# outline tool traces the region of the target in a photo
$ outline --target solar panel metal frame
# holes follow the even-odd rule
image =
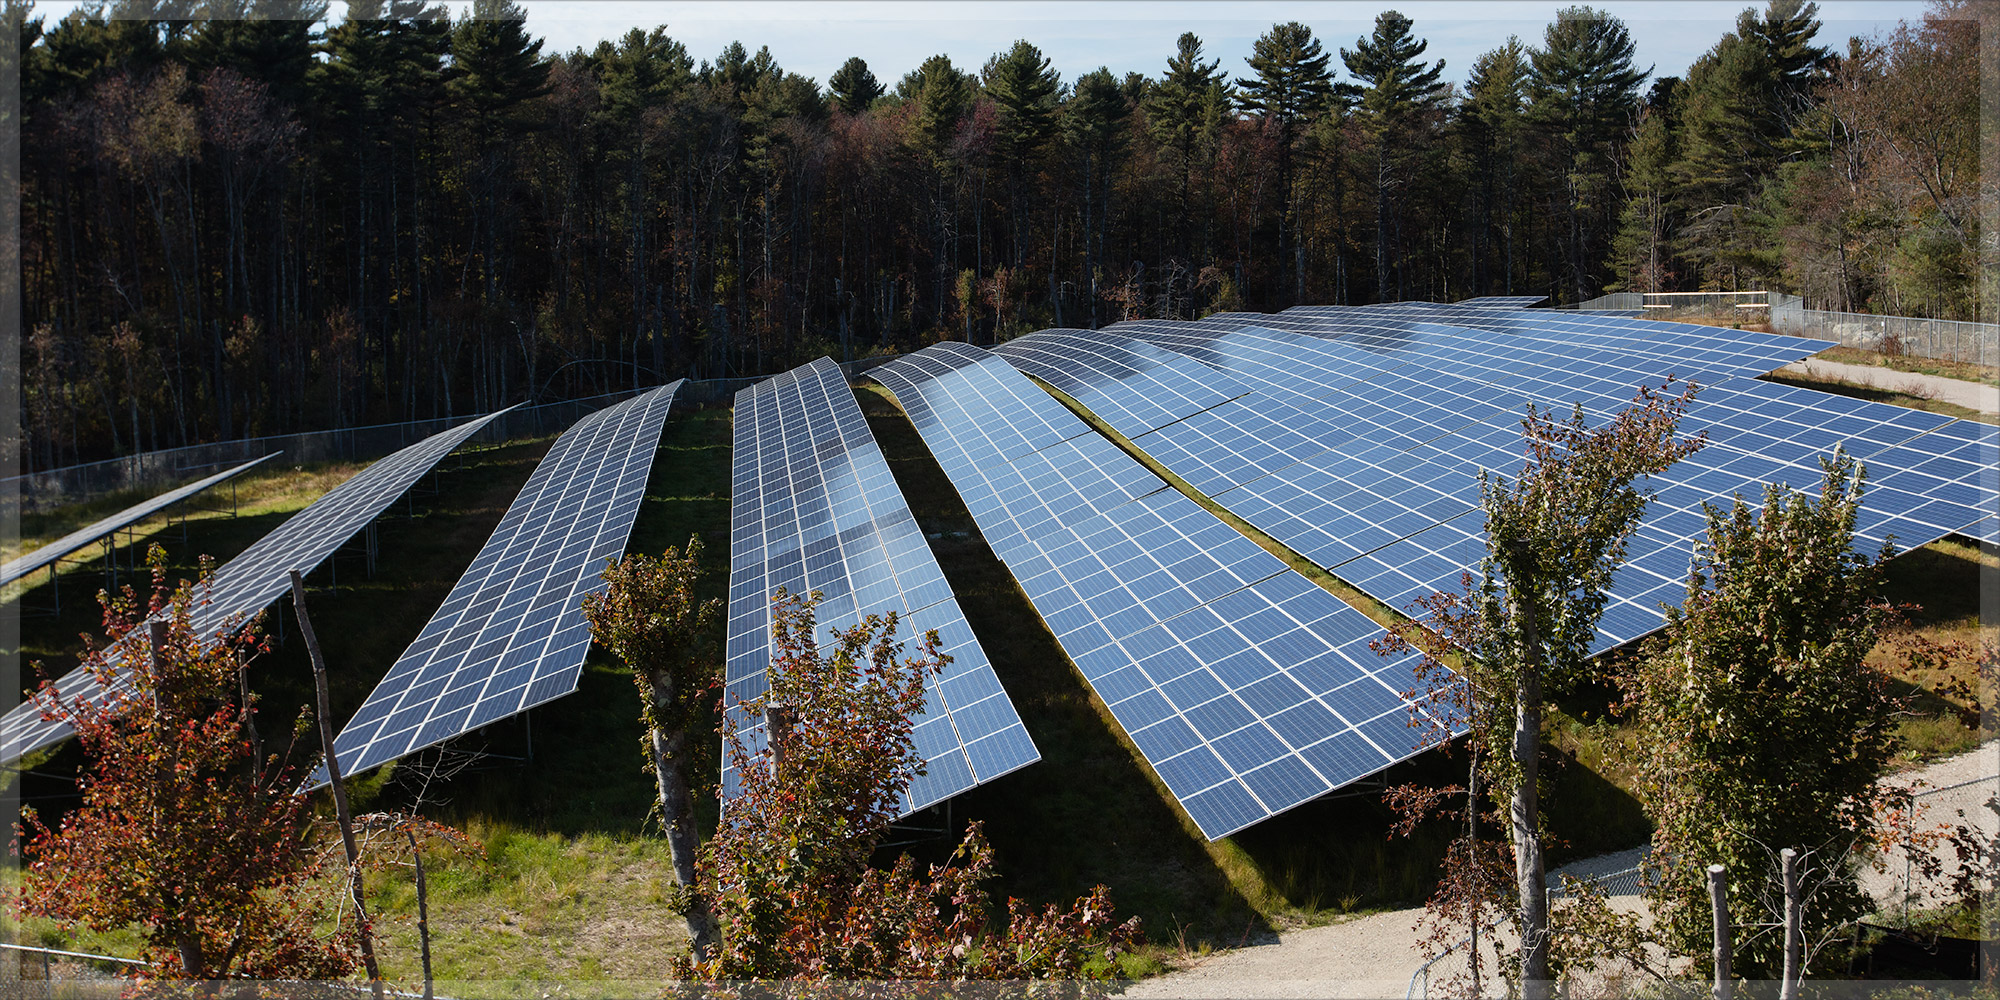
[[[879,367],[867,374],[897,395],[1000,559],[1007,565],[1055,637],[1189,815],[1210,839],[1220,838],[1420,752],[1423,742],[1409,730],[1410,706],[1401,698],[1407,664],[1380,658],[1366,646],[1382,629],[1150,474],[990,352],[947,342]]]
[[[337,486],[215,570],[206,589],[207,600],[195,609],[192,622],[198,634],[211,635],[231,618],[260,611],[289,589],[289,572],[307,574],[374,519],[447,454],[499,416],[515,408],[510,407],[438,432],[379,460]],[[72,732],[66,723],[41,718],[46,693],[37,691],[0,718],[0,762],[9,762],[66,738]],[[129,686],[131,676],[114,662],[111,685],[98,686],[88,667],[79,666],[54,682],[67,700],[83,697],[99,703]]]
[[[1247,433],[1236,426],[1234,438],[1211,439],[1206,454],[1235,460],[1238,470],[1233,482],[1226,469],[1201,464],[1203,457],[1175,440],[1191,433],[1208,435],[1199,425],[1231,422],[1227,412],[1275,405],[1264,390],[1322,392],[1322,403],[1340,396],[1377,405],[1367,398],[1382,393],[1388,381],[1400,380],[1421,389],[1437,387],[1439,379],[1462,378],[1427,367],[1439,357],[1459,357],[1450,367],[1476,378],[1491,377],[1492,367],[1466,361],[1465,347],[1450,347],[1450,338],[1512,351],[1516,355],[1510,371],[1520,388],[1556,385],[1543,376],[1521,383],[1517,377],[1528,372],[1519,365],[1519,355],[1551,356],[1542,346],[1522,346],[1510,336],[1502,339],[1468,330],[1463,337],[1422,320],[1433,307],[1407,303],[1411,307],[1391,311],[1376,307],[1353,310],[1323,325],[1340,327],[1339,336],[1380,349],[1384,339],[1370,329],[1385,322],[1397,330],[1396,337],[1415,333],[1433,344],[1424,354],[1376,356],[1355,355],[1352,348],[1338,348],[1360,366],[1341,378],[1316,378],[1309,373],[1328,369],[1293,352],[1335,351],[1334,345],[1321,346],[1276,331],[1307,326],[1281,317],[1235,316],[1211,317],[1199,324],[1142,321],[1120,324],[1104,333],[1139,335],[1213,364],[1227,356],[1248,360],[1241,348],[1224,346],[1231,340],[1258,335],[1277,338],[1265,350],[1272,356],[1268,377],[1280,382],[1259,381],[1260,389],[1238,397],[1225,406],[1185,417],[1162,429],[1133,423],[1131,410],[1114,408],[1098,413],[1142,449],[1227,508],[1381,600],[1398,606],[1418,594],[1453,587],[1460,573],[1472,567],[1484,554],[1473,512],[1477,504],[1476,475],[1481,467],[1505,471],[1519,464],[1518,429],[1512,412],[1496,425],[1490,417],[1518,410],[1536,395],[1546,408],[1552,401],[1544,391],[1524,396],[1514,389],[1474,390],[1470,407],[1464,402],[1446,404],[1444,421],[1423,433],[1399,439],[1384,452],[1388,437],[1357,437],[1344,430],[1315,444],[1275,457],[1267,465],[1243,467],[1243,453],[1270,451],[1271,432]],[[1641,589],[1621,595],[1616,602],[1633,606],[1613,608],[1600,639],[1600,648],[1629,641],[1660,623],[1654,605],[1664,597],[1669,604],[1679,595],[1687,548],[1703,525],[1699,517],[1689,518],[1684,504],[1678,512],[1679,530],[1666,535],[1650,529],[1635,540],[1632,564],[1621,578],[1621,585],[1636,582]],[[1882,504],[1864,516],[1861,537],[1877,540],[1890,531],[1922,543],[1950,529],[1980,534],[1980,524],[1990,528],[1992,521],[1979,521],[1978,507],[1966,500],[1982,496],[1973,480],[1977,460],[1952,463],[1949,472],[1956,480],[1936,486],[1933,491],[1953,493],[1956,501],[1934,496],[1915,513],[1882,515]],[[1744,442],[1721,441],[1708,457],[1735,470],[1723,495],[1740,488],[1754,492],[1765,478],[1778,477],[1800,484],[1816,479],[1816,464],[1802,449],[1767,440],[1759,451],[1746,447]],[[1038,351],[998,351],[1019,366],[1059,381],[1069,376],[1059,371],[1064,351],[1083,370],[1099,371],[1098,348],[1073,341],[1053,341]],[[1726,410],[1724,399],[1759,393],[1766,395],[1803,392],[1731,375],[1723,378],[1719,388],[1699,400],[1688,421],[1690,430],[1698,429]],[[1875,405],[1873,425],[1852,416],[1829,414],[1827,420],[1847,420],[1846,433],[1860,433],[1870,426],[1885,428],[1896,422],[1912,425],[1896,431],[1879,431],[1870,448],[1849,447],[1866,456],[1915,433],[1924,426],[1922,418],[1908,416],[1912,411]],[[1384,398],[1377,409],[1407,424],[1418,411],[1438,409],[1435,402],[1409,392]],[[1630,381],[1609,380],[1593,399],[1592,411],[1605,414],[1629,402]],[[1335,466],[1369,472],[1354,485],[1341,486],[1342,479],[1327,480],[1323,467],[1330,461]],[[1679,335],[1679,326],[1646,322],[1622,324],[1634,330],[1672,338]],[[1085,395],[1094,398],[1115,398],[1119,390],[1100,379],[1089,382]],[[1812,344],[1792,338],[1773,338],[1765,346],[1775,351],[1795,351]],[[1757,370],[1771,357],[1768,352],[1759,359],[1725,363],[1723,371]],[[1917,478],[1915,473],[1891,472],[1892,482],[1877,483],[1877,497],[1891,496],[1880,491]],[[1693,348],[1674,348],[1670,343],[1658,348],[1666,356],[1679,352],[1681,362],[1702,360],[1687,353]],[[1349,411],[1340,422],[1345,429],[1370,423]],[[1490,433],[1506,439],[1503,446],[1477,442],[1477,435]],[[1360,455],[1379,455],[1356,464],[1343,442],[1362,450]],[[1446,469],[1461,469],[1455,487],[1444,487]],[[1669,473],[1665,483],[1697,466],[1698,462]],[[1604,340],[1588,329],[1575,342]],[[1278,486],[1290,492],[1281,496],[1258,496]],[[1224,369],[1217,376],[1232,385],[1240,383]],[[1442,547],[1422,541],[1433,536],[1450,541]],[[1287,487],[1283,480],[1302,477],[1311,480]],[[1652,524],[1670,520],[1655,508]],[[1452,528],[1461,518],[1474,525],[1472,529]],[[1194,395],[1191,389],[1175,389],[1171,393],[1184,397]],[[1435,563],[1436,575],[1421,572],[1421,566]],[[1914,509],[1920,505],[1905,499],[1899,507]],[[1372,565],[1357,573],[1358,558]],[[1678,568],[1668,566],[1671,554],[1680,560]],[[1545,315],[1560,319],[1560,314],[1531,314],[1538,321]],[[1599,346],[1595,353],[1601,356],[1612,349]],[[1489,418],[1479,419],[1480,406],[1484,406]],[[1978,452],[1978,443],[1968,443],[1964,448]],[[1230,329],[1250,318],[1257,322]],[[1341,501],[1343,494],[1353,494],[1353,501]],[[1488,459],[1474,464],[1471,455]],[[1549,371],[1553,363],[1545,363],[1540,370]],[[1946,524],[1954,520],[1965,521],[1965,525]],[[1414,567],[1421,580],[1409,576]],[[1323,539],[1318,543],[1300,532]],[[1494,332],[1511,329],[1503,323]],[[1991,501],[1991,487],[1983,495]],[[1600,324],[1579,324],[1587,329]],[[1156,371],[1147,378],[1158,381]]]
[[[866,615],[895,612],[904,642],[935,628],[951,661],[941,674],[926,678],[926,710],[914,720],[913,736],[927,766],[905,792],[899,811],[905,816],[1036,762],[1041,758],[942,574],[840,368],[823,358],[738,392],[734,415],[731,569],[725,696],[747,746],[761,746],[762,723],[735,708],[766,693],[771,650],[771,596],[780,586],[796,595],[822,593],[815,619],[822,630],[856,624]],[[725,798],[732,797],[737,784],[725,752],[722,785]]]
[[[442,604],[342,729],[334,744],[344,773],[354,775],[576,691],[591,635],[580,605],[584,596],[606,590],[600,571],[625,552],[658,451],[661,433],[683,379],[582,417],[552,445]],[[327,781],[323,767],[308,782],[315,787]]]
[[[276,451],[152,498],[68,534],[50,543],[0,566],[0,586],[5,586],[54,563],[90,543],[113,533],[242,474],[283,453]]]

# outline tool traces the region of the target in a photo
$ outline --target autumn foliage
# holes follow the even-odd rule
[[[920,639],[915,656],[903,657],[895,617],[869,617],[852,628],[832,630],[832,644],[822,650],[815,635],[814,603],[780,594],[774,626],[774,654],[769,695],[741,706],[745,719],[763,718],[766,729],[754,735],[746,724],[726,723],[730,759],[741,786],[701,859],[700,886],[720,917],[723,947],[710,961],[684,959],[676,971],[685,978],[731,981],[753,979],[848,981],[1105,978],[1115,973],[1115,957],[1138,940],[1137,918],[1116,925],[1104,886],[1067,908],[1034,908],[1010,899],[1006,921],[996,927],[994,906],[981,886],[994,872],[993,852],[975,823],[948,862],[924,867],[905,854],[886,870],[868,864],[895,820],[908,783],[924,766],[912,740],[912,719],[923,710],[925,677],[946,663],[934,632]]]
[[[311,885],[322,870],[302,838],[308,815],[288,737],[283,752],[267,752],[256,731],[256,699],[241,682],[241,671],[266,647],[254,621],[231,620],[212,634],[197,634],[190,616],[207,595],[207,581],[167,588],[162,555],[154,548],[152,594],[142,602],[131,587],[103,598],[104,643],[90,646],[84,660],[101,683],[110,681],[114,663],[130,674],[131,684],[94,699],[91,692],[59,691],[49,714],[71,725],[90,760],[77,780],[83,801],[53,829],[30,810],[22,821],[25,860],[20,911],[99,931],[132,926],[143,932],[150,975],[171,978],[333,979],[347,976],[356,961],[351,926],[324,937],[313,928],[321,913]]]

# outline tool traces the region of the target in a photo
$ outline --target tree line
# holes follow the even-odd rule
[[[1650,77],[1623,22],[1583,6],[1560,10],[1537,41],[1510,40],[1475,59],[1463,86],[1448,81],[1411,19],[1385,10],[1367,35],[1343,44],[1296,22],[1272,26],[1242,67],[1225,67],[1187,32],[1155,76],[1095,70],[1066,78],[1033,43],[1019,40],[975,70],[934,55],[893,81],[852,58],[822,86],[737,43],[699,61],[662,26],[560,55],[544,53],[512,0],[477,0],[466,17],[420,0],[359,0],[330,25],[324,0],[110,0],[47,23],[23,0],[6,0],[21,81],[24,453],[39,468],[209,440],[451,415],[670,380],[769,374],[823,353],[846,359],[951,338],[986,344],[1046,326],[1094,327],[1128,317],[1195,318],[1215,310],[1532,293],[1570,304],[1612,290],[1792,288],[1818,306],[1969,317],[1977,297],[1976,26],[1959,0],[1884,38],[1821,46],[1815,4],[1777,0],[1743,18],[1683,79]]]

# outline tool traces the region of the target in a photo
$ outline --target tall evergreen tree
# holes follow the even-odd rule
[[[1037,170],[1057,130],[1057,104],[1061,88],[1060,78],[1039,48],[1024,40],[1017,40],[1007,52],[997,54],[988,61],[982,73],[984,94],[993,100],[998,110],[995,134],[997,151],[1006,174],[1011,261],[1016,270],[1021,267],[1027,250],[1022,234],[1029,212],[1022,204],[1023,185]]]
[[[1427,68],[1417,58],[1427,49],[1427,41],[1411,35],[1412,20],[1391,9],[1378,15],[1371,37],[1357,38],[1355,50],[1339,50],[1347,70],[1365,85],[1341,84],[1340,92],[1358,102],[1359,116],[1374,140],[1376,204],[1375,270],[1378,301],[1389,301],[1398,251],[1393,245],[1390,224],[1392,191],[1404,181],[1394,151],[1408,151],[1419,135],[1409,127],[1416,115],[1435,106],[1447,88],[1439,80],[1445,64],[1442,60]],[[1394,283],[1400,292],[1400,274]]]
[[[1085,249],[1083,271],[1089,290],[1088,326],[1096,329],[1099,302],[1098,281],[1115,165],[1125,152],[1126,122],[1131,110],[1116,78],[1105,67],[1079,77],[1071,97],[1063,106],[1063,125],[1069,147],[1078,155],[1082,178],[1083,236]]]
[[[1603,247],[1620,209],[1614,174],[1619,151],[1637,113],[1637,89],[1651,71],[1634,69],[1631,61],[1636,47],[1623,21],[1585,6],[1565,7],[1545,31],[1544,46],[1531,54],[1530,113],[1546,145],[1549,171],[1562,179],[1556,186],[1556,214],[1564,223],[1559,256],[1574,302],[1593,297],[1599,287]]]
[[[1612,247],[1621,289],[1643,293],[1672,290],[1678,273],[1673,237],[1679,227],[1671,168],[1678,156],[1679,118],[1675,99],[1681,82],[1677,77],[1663,77],[1655,81],[1645,105],[1635,139],[1628,150],[1625,182],[1628,198],[1623,209],[1621,227]]]
[[[859,57],[850,57],[829,79],[828,88],[836,105],[849,114],[860,114],[866,111],[873,101],[885,94],[885,89],[870,71],[867,62]]]
[[[483,289],[480,299],[487,313],[475,322],[479,377],[475,383],[475,406],[487,411],[508,394],[508,370],[489,332],[503,323],[519,327],[522,319],[513,279],[515,210],[509,195],[516,182],[517,147],[523,138],[541,126],[541,98],[548,93],[549,65],[539,57],[543,40],[530,37],[525,28],[526,10],[512,0],[475,0],[467,16],[454,27],[451,42],[451,94],[462,110],[465,146],[476,151],[471,187],[479,204],[473,216],[472,253],[478,260]]]
[[[1330,58],[1308,27],[1296,21],[1275,25],[1254,43],[1252,55],[1245,59],[1256,76],[1237,79],[1240,107],[1257,118],[1267,138],[1275,144],[1278,161],[1279,221],[1276,264],[1281,272],[1289,263],[1302,272],[1303,262],[1294,246],[1297,241],[1293,185],[1294,145],[1310,119],[1325,110],[1333,85],[1327,66]]]
[[[1479,187],[1479,221],[1472,246],[1472,286],[1478,294],[1513,294],[1516,271],[1516,205],[1524,135],[1528,77],[1531,71],[1527,49],[1516,36],[1510,36],[1506,44],[1477,57],[1468,76],[1467,99],[1461,108],[1461,131],[1473,159]],[[1500,245],[1497,282],[1493,277],[1492,243],[1497,236]]]
[[[1227,106],[1234,96],[1225,73],[1219,69],[1220,60],[1201,61],[1203,41],[1191,31],[1179,36],[1176,54],[1170,58],[1161,80],[1148,91],[1144,99],[1148,129],[1154,139],[1173,157],[1180,210],[1172,216],[1176,227],[1173,249],[1186,254],[1191,265],[1203,255],[1194,244],[1196,227],[1192,193],[1197,179],[1204,171],[1217,136],[1211,124],[1213,108]]]

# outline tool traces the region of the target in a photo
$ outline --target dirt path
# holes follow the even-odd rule
[[[1898,371],[1891,368],[1848,364],[1809,358],[1783,367],[1780,371],[1896,391],[1955,404],[1987,414],[2000,413],[2000,388],[1946,377]]]
[[[1414,928],[1422,910],[1406,909],[1369,915],[1325,926],[1285,932],[1253,945],[1212,955],[1184,969],[1135,984],[1124,996],[1143,998],[1396,998],[1405,996],[1413,975],[1424,963]],[[1993,790],[1995,774],[2000,774],[2000,742],[1990,742],[1979,749],[1886,779],[1905,784],[1925,782],[1919,789],[1949,789],[1923,798],[1925,819],[1955,821],[1958,810],[1981,817],[1989,833],[1995,826],[1993,813],[1978,807]],[[1637,865],[1643,847],[1577,862],[1558,871],[1580,876],[1622,871]],[[1864,868],[1862,885],[1889,908],[1900,898],[1901,868],[1882,875]],[[1629,893],[1612,898],[1614,906],[1637,908],[1638,896]]]

